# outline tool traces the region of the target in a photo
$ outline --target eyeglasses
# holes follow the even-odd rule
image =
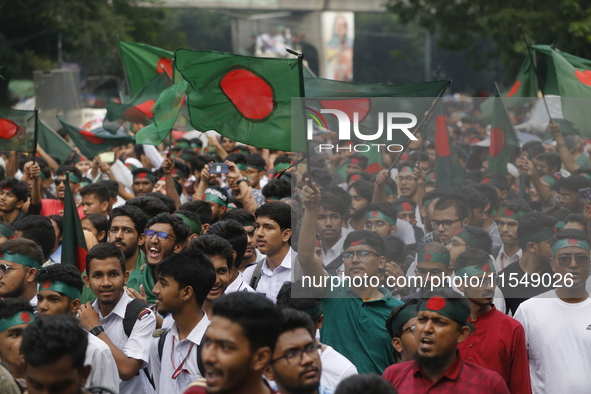
[[[407,182],[411,182],[415,180],[415,178],[416,177],[408,175],[410,176],[399,176],[398,179],[399,181],[403,181],[403,180]]]
[[[312,344],[307,346],[303,349],[297,350],[293,350],[289,352],[285,355],[270,361],[273,363],[285,357],[288,365],[297,365],[302,363],[303,357],[304,352],[312,359],[316,359],[320,357],[320,353],[321,345]]]
[[[144,229],[144,234],[147,238],[151,238],[156,234],[158,239],[162,241],[166,241],[169,237],[176,239],[176,237],[172,235],[165,232],[158,232],[153,230],[147,229],[145,231]]]
[[[576,255],[563,255],[559,257],[558,258],[558,262],[560,266],[564,266],[565,267],[569,266],[573,258],[578,266],[585,266],[589,264],[589,256],[582,254],[578,254]]]
[[[14,270],[20,268],[25,268],[25,266],[20,266],[20,265],[16,267],[5,264],[0,264],[0,274],[1,276],[5,276],[9,271]]]
[[[413,336],[415,333],[415,325],[412,325],[407,328],[403,330],[400,336],[402,336],[405,332],[410,331],[410,332]]]
[[[435,269],[429,270],[417,267],[415,270],[415,274],[419,276],[428,276],[426,275],[433,276],[438,276],[444,273],[444,271],[439,269]]]
[[[366,222],[364,226],[366,230],[371,230],[374,225],[377,229],[378,228],[386,226],[386,222],[381,220],[377,220],[379,221],[371,222]]]
[[[65,178],[63,179],[55,179],[54,183],[55,183],[56,186],[58,186],[63,183],[65,184],[66,179]]]
[[[377,256],[381,256],[377,253],[367,250],[361,250],[363,251],[353,252],[346,252],[342,253],[342,257],[345,262],[351,262],[356,255],[357,257],[360,262],[363,262],[367,261],[372,254]]]
[[[453,223],[463,220],[464,219],[457,219],[453,220],[441,220],[443,221],[435,220],[431,220],[430,223],[432,227],[432,228],[436,229],[439,228],[440,224],[446,230],[450,228]]]
[[[557,194],[556,197],[557,200],[560,201],[569,201],[571,199],[571,195],[563,195]]]
[[[459,242],[460,241],[458,241],[454,239],[452,239],[451,242],[451,246],[454,247],[458,247],[462,246],[467,247],[467,245]]]

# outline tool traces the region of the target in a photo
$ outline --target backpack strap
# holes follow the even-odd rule
[[[126,308],[125,316],[123,320],[123,325],[125,334],[129,337],[137,320],[141,318],[145,312],[143,311],[149,307],[141,300],[139,299],[135,299],[129,303]],[[151,311],[147,312],[151,314]]]
[[[344,263],[341,255],[339,255],[327,265],[324,268],[327,273],[333,276],[336,276],[338,268]]]
[[[264,262],[264,258],[262,260],[256,263],[256,267],[255,268],[249,284],[255,291],[257,287],[260,280],[261,276],[262,267]]]
[[[170,331],[170,329],[158,329],[154,331],[152,337],[158,337],[158,358],[161,362],[162,358],[162,355],[167,335]],[[204,365],[201,354],[201,350],[203,343],[203,336],[199,344],[197,344],[196,354],[197,360],[198,369],[203,377],[205,373]]]

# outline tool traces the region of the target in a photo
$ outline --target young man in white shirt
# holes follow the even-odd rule
[[[70,315],[75,316],[80,307],[80,299],[84,283],[77,268],[68,264],[54,264],[37,271],[36,280],[39,284],[39,289],[37,295],[37,308],[40,316],[57,315]],[[104,387],[116,392],[119,390],[119,381],[117,365],[107,344],[100,339],[86,331],[88,338],[88,345],[84,365],[91,365],[91,369],[85,385],[87,387],[99,386]]]
[[[523,252],[519,245],[519,238],[517,237],[518,229],[518,221],[522,216],[532,211],[523,199],[512,199],[507,201],[500,207],[499,216],[497,223],[501,239],[503,244],[498,251],[493,250],[492,253],[496,258],[494,262],[496,271],[499,272],[511,264],[517,262],[521,259]]]
[[[552,256],[549,262],[556,278],[562,278],[556,288],[523,302],[517,310],[515,317],[524,327],[528,351],[532,389],[534,394],[573,393],[588,392],[591,385],[591,303],[585,283],[589,273],[590,258],[589,253],[590,248],[589,239],[581,230],[568,229],[560,232],[551,239]]]
[[[216,280],[215,270],[210,260],[200,250],[191,250],[171,255],[159,264],[157,281],[153,291],[157,298],[156,304],[159,313],[170,313],[174,321],[168,330],[154,335],[159,335],[159,339],[151,343],[150,356],[150,365],[157,393],[181,394],[189,383],[203,376],[199,361],[202,338],[210,323],[207,315],[202,308],[204,302]]]
[[[80,320],[83,327],[108,345],[116,362],[120,379],[119,390],[120,394],[153,394],[154,390],[144,369],[148,367],[149,355],[149,348],[148,344],[156,327],[156,319],[151,310],[141,305],[131,318],[134,323],[131,332],[127,333],[125,329],[125,322],[128,308],[134,308],[139,302],[128,296],[124,288],[129,274],[126,270],[126,260],[122,252],[115,244],[103,243],[95,246],[88,253],[86,259],[87,274],[84,278],[87,286],[91,288],[97,298],[94,302],[82,305],[79,311]]]

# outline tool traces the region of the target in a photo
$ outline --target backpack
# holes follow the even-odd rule
[[[260,280],[261,276],[262,267],[264,262],[264,259],[260,260],[262,261],[257,262],[252,276],[249,284],[255,291],[257,287]]]
[[[140,314],[144,309],[148,309],[148,305],[139,299],[134,299],[129,303],[128,303],[123,321],[123,325],[125,334],[126,334],[128,338],[131,334],[134,326]],[[154,381],[148,372],[147,368],[144,368],[143,370],[152,386],[155,387]],[[139,376],[139,370],[137,374]]]
[[[154,331],[153,336],[158,338],[158,358],[161,362],[165,341],[167,336],[171,329],[158,329]],[[197,349],[196,353],[198,369],[202,376],[205,376],[205,371],[203,362],[200,350],[201,350],[203,342],[203,336],[201,342],[197,345]]]

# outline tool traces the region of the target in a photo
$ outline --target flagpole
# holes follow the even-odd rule
[[[445,91],[449,86],[451,82],[451,79],[448,79],[448,83],[439,93],[436,99],[432,103],[426,115],[422,119],[419,125],[414,129],[413,136],[419,133],[427,122],[433,114],[434,109],[436,105]],[[410,138],[406,146],[394,160],[388,169],[389,174],[395,166],[399,161],[402,156],[402,152],[410,145]]]
[[[128,75],[127,74],[127,69],[124,62],[122,53],[121,48],[119,44],[120,38],[118,33],[116,36],[117,42],[118,52],[120,56],[122,66],[123,66],[125,84],[127,88],[127,91],[131,97],[131,88]]]
[[[39,122],[38,115],[38,110],[36,107],[34,110],[35,121],[34,134],[34,140],[33,144],[34,144],[32,155],[33,153],[33,163],[36,163],[37,146],[38,136],[38,126]]]
[[[541,84],[537,68],[533,58],[533,56],[524,32],[522,25],[520,24],[519,26],[521,31],[524,42],[525,42],[529,57],[536,76],[536,79],[539,90],[540,89],[545,108],[548,114],[550,121],[552,121],[552,117],[550,113],[549,108],[547,104],[543,88]],[[497,89],[498,91],[498,86]]]

